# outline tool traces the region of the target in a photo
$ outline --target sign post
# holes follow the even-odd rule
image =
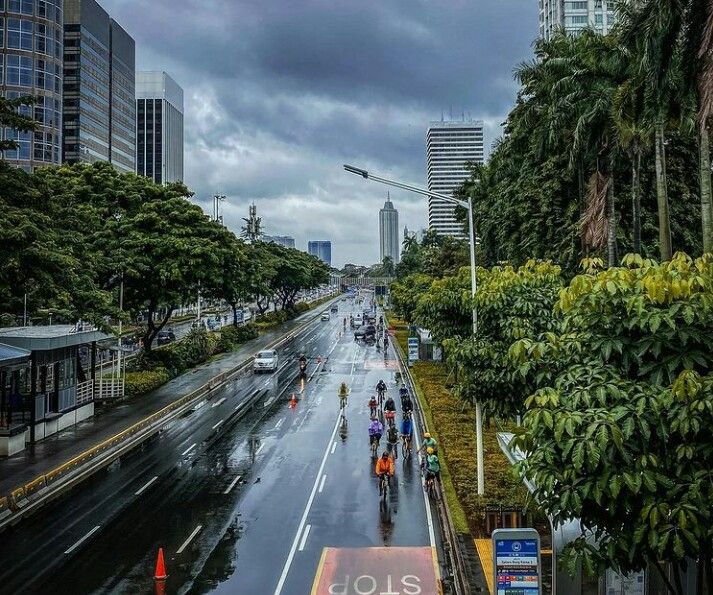
[[[541,595],[541,568],[539,535],[535,529],[524,528],[522,529],[497,529],[492,532],[494,580],[497,595]]]
[[[416,337],[408,337],[408,360],[409,368],[414,362],[419,360],[419,339]]]

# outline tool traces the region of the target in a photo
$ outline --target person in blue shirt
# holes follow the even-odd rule
[[[412,419],[410,414],[404,414],[401,425],[401,435],[404,446],[406,450],[410,449],[411,442],[413,434],[413,424]]]

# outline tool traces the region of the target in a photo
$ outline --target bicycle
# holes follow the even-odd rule
[[[411,455],[411,445],[412,439],[410,435],[403,434],[402,437],[402,452],[404,459],[408,459]]]
[[[379,478],[379,491],[382,503],[385,504],[387,500],[387,497],[389,485],[389,478],[388,473],[382,473]]]
[[[436,475],[426,470],[425,488],[429,498],[433,500],[438,500],[438,491],[436,487]]]
[[[397,461],[398,455],[398,442],[392,443],[387,440],[387,444],[386,445],[388,454],[391,455],[393,454],[393,459]]]
[[[395,411],[386,411],[384,415],[387,421],[389,427],[394,427],[395,425]]]
[[[374,461],[376,459],[378,455],[378,450],[380,438],[372,437],[371,440],[370,448],[371,452],[371,457]]]
[[[347,403],[347,395],[340,395],[340,411],[342,411],[343,412],[346,407]]]

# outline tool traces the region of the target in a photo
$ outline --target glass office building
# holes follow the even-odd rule
[[[331,267],[331,241],[308,241],[308,253],[317,257]]]
[[[95,0],[65,0],[64,41],[64,72],[63,161],[70,163],[81,162],[109,161],[120,171],[134,171],[136,138],[135,129],[135,42],[108,14]]]
[[[34,106],[24,106],[20,108],[21,113],[32,117],[40,123],[38,130],[33,132],[20,132],[7,128],[0,131],[3,138],[16,140],[18,149],[4,152],[4,159],[13,165],[32,171],[37,167],[61,163],[61,151],[63,20],[63,0],[0,0],[0,95],[10,99],[31,95],[38,98]]]

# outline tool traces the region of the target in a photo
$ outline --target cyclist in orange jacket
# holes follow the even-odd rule
[[[384,474],[387,474],[393,477],[395,473],[395,469],[393,460],[385,450],[380,458],[377,460],[375,468],[375,474],[380,477]]]

